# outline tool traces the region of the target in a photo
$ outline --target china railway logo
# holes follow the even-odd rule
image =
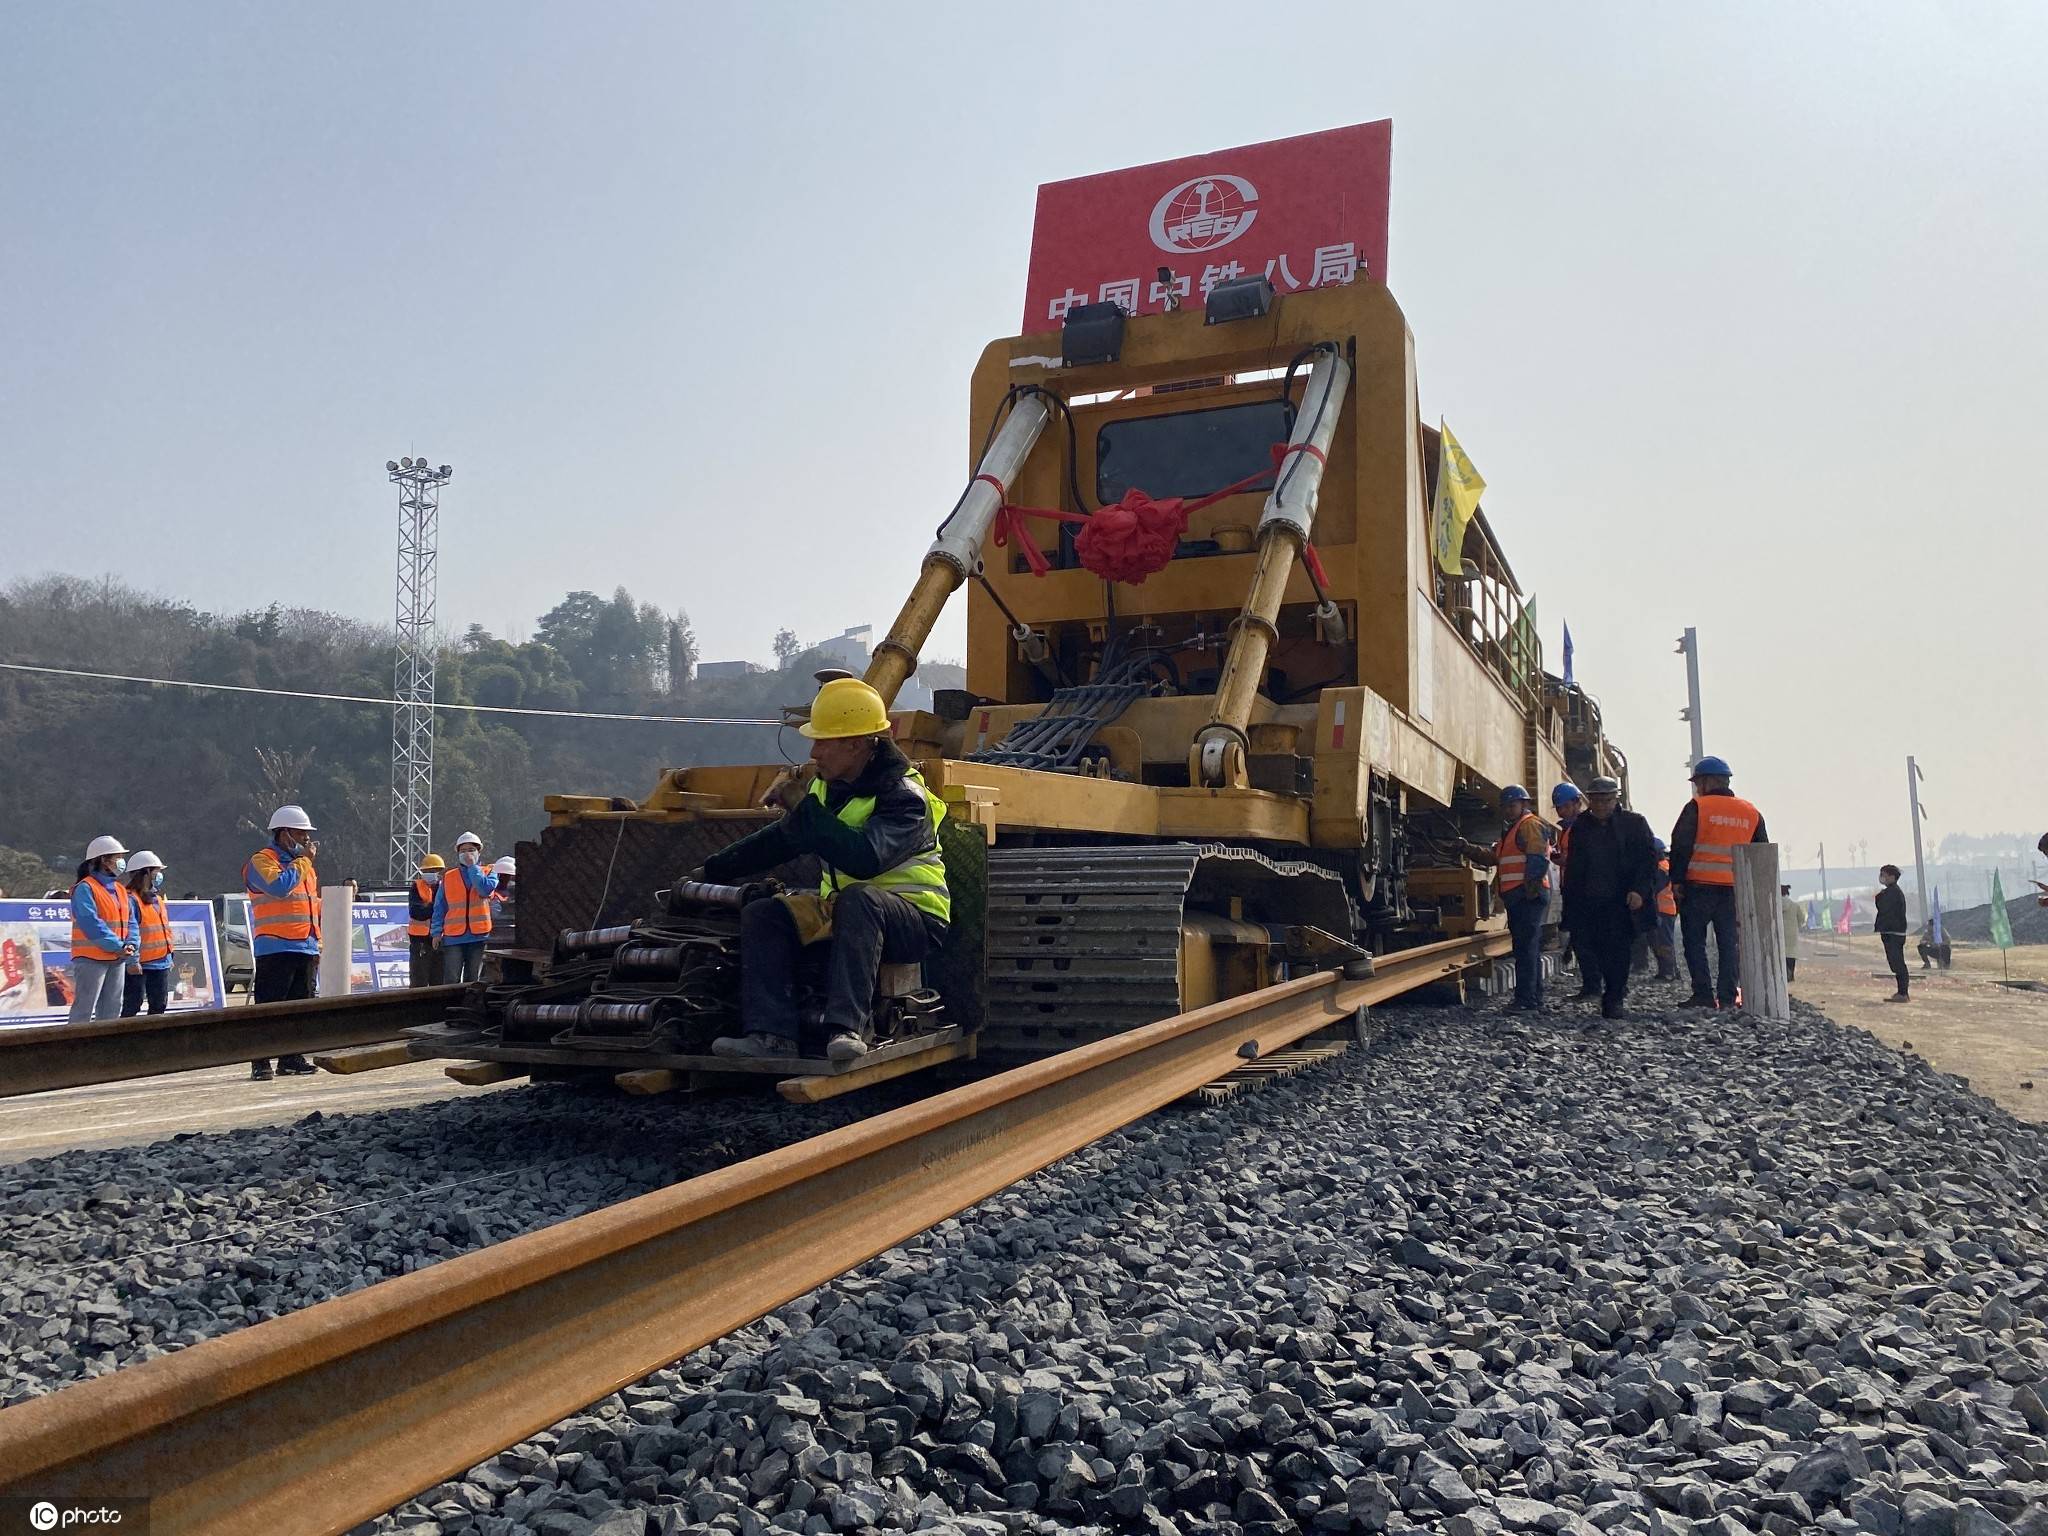
[[[1208,175],[1188,179],[1167,191],[1154,206],[1149,221],[1150,238],[1159,249],[1177,254],[1199,254],[1225,247],[1249,231],[1257,215],[1258,190],[1242,176]]]

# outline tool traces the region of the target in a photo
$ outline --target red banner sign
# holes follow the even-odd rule
[[[1170,298],[1197,305],[1218,282],[1264,272],[1280,292],[1386,277],[1392,121],[1383,120],[1125,170],[1040,185],[1022,331],[1046,331],[1079,304],[1114,301],[1133,314],[1163,311]]]

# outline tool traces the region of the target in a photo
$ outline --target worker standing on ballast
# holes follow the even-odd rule
[[[313,824],[301,805],[280,805],[268,821],[272,840],[245,861],[244,882],[249,901],[251,940],[254,962],[252,1001],[257,1004],[307,999],[315,994],[320,943],[319,884],[314,862],[318,847]],[[317,1070],[300,1054],[278,1057],[277,1072],[288,1075],[307,1075]],[[273,1067],[266,1058],[251,1062],[251,1080],[270,1081]]]
[[[1661,838],[1653,838],[1653,845],[1657,858],[1653,889],[1655,913],[1650,932],[1650,949],[1657,962],[1657,980],[1670,981],[1678,978],[1676,931],[1678,908],[1671,878],[1668,844]]]
[[[493,928],[492,896],[497,888],[497,876],[482,864],[482,841],[475,832],[466,832],[456,841],[457,865],[441,874],[430,923],[432,942],[443,954],[441,981],[448,984],[469,984],[481,979],[486,941]]]
[[[167,1012],[173,953],[172,935],[163,890],[166,866],[153,851],[143,850],[132,855],[127,863],[126,881],[136,918],[137,951],[125,976],[121,1016],[137,1016],[147,1007],[148,1014],[157,1015]]]
[[[1460,846],[1474,863],[1495,868],[1499,898],[1508,919],[1515,970],[1515,1008],[1530,1012],[1542,1008],[1542,939],[1551,891],[1549,839],[1540,818],[1534,814],[1528,791],[1517,783],[1503,787],[1499,801],[1505,831],[1493,849],[1467,841]]]
[[[1656,859],[1653,835],[1647,821],[1635,812],[1620,810],[1620,781],[1606,776],[1593,779],[1586,790],[1586,813],[1576,818],[1573,829],[1570,873],[1565,895],[1565,921],[1577,945],[1582,945],[1600,979],[1601,1012],[1606,1019],[1622,1018],[1637,928],[1647,926],[1652,903]]]
[[[1736,1005],[1739,983],[1734,891],[1734,850],[1738,845],[1769,841],[1760,810],[1731,791],[1732,770],[1724,760],[1712,755],[1699,758],[1691,773],[1695,797],[1680,813],[1670,837],[1671,881],[1679,903],[1679,917],[1692,993],[1682,1006],[1727,1008]],[[1706,936],[1710,926],[1714,934],[1717,969],[1710,969]]]
[[[517,866],[515,857],[507,855],[494,860],[491,869],[498,883],[492,897],[494,912],[494,927],[500,944],[506,943],[516,928],[516,908]]]
[[[1569,853],[1573,828],[1585,808],[1585,796],[1573,783],[1564,780],[1552,788],[1551,801],[1557,822],[1552,853],[1554,890],[1549,921],[1557,926],[1562,946],[1569,950],[1581,977],[1580,998],[1601,996],[1602,980],[1597,953],[1572,926],[1569,917]]]
[[[73,1024],[120,1017],[126,964],[139,950],[132,904],[121,880],[126,868],[127,851],[117,838],[105,834],[90,841],[71,896],[72,929],[70,939],[72,998],[68,1018]]]
[[[783,810],[781,819],[710,857],[702,868],[706,880],[735,883],[808,853],[825,865],[817,895],[797,893],[749,903],[741,915],[742,1034],[715,1039],[714,1053],[733,1058],[772,1058],[799,1055],[799,1022],[794,986],[798,957],[805,945],[831,940],[824,1022],[829,1060],[844,1065],[867,1054],[867,1035],[881,965],[919,963],[942,947],[949,931],[951,904],[938,834],[946,809],[891,740],[887,709],[877,690],[851,677],[829,680],[820,689],[801,733],[813,742],[811,763],[780,775],[762,800]]]
[[[436,894],[446,862],[437,854],[429,853],[422,858],[408,892],[409,987],[424,987],[436,984],[439,980],[432,926]]]

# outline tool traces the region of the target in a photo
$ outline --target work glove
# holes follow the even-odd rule
[[[818,774],[816,764],[807,762],[803,765],[783,769],[763,794],[759,802],[763,807],[781,810],[786,813],[794,810],[807,795]]]

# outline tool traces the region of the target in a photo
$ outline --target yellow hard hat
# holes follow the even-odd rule
[[[441,871],[446,869],[445,863],[441,856],[430,852],[420,861],[419,868],[423,871]]]
[[[834,739],[878,735],[890,730],[887,710],[879,693],[863,681],[851,677],[832,680],[824,684],[814,698],[809,721],[798,728],[802,736],[813,739]]]

